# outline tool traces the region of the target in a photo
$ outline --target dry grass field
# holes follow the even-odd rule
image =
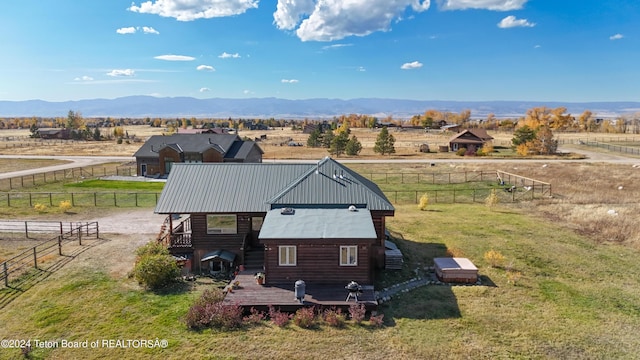
[[[198,281],[188,290],[155,293],[143,290],[127,274],[133,266],[135,248],[152,238],[162,219],[150,209],[79,207],[64,217],[65,221],[81,221],[98,218],[101,224],[110,224],[100,241],[25,291],[0,289],[0,294],[14,299],[0,311],[0,338],[79,341],[102,339],[168,339],[168,348],[32,349],[31,358],[78,358],[169,359],[194,358],[277,359],[283,358],[438,359],[532,359],[635,359],[640,351],[640,339],[635,335],[640,325],[640,266],[637,261],[640,244],[640,223],[636,222],[640,207],[640,160],[622,163],[543,160],[510,162],[499,158],[484,162],[463,162],[454,154],[420,154],[416,147],[425,141],[433,148],[445,143],[449,136],[413,131],[395,131],[397,154],[387,158],[410,160],[439,159],[433,167],[427,162],[351,163],[347,165],[360,173],[439,173],[501,170],[552,183],[552,196],[532,201],[499,204],[495,210],[480,204],[430,204],[425,212],[413,204],[396,205],[396,215],[388,220],[389,229],[403,237],[397,241],[405,255],[405,267],[399,272],[382,274],[378,280],[383,287],[419,275],[434,255],[468,256],[478,266],[485,282],[482,286],[427,286],[396,297],[380,308],[386,317],[383,329],[352,325],[337,329],[324,324],[310,330],[291,325],[282,329],[268,322],[236,331],[210,330],[192,331],[185,328],[184,315],[202,289],[212,286],[211,282]],[[257,137],[266,132],[265,161],[271,158],[319,159],[329,154],[324,150],[279,145],[288,140],[306,143],[306,135],[286,129],[257,132],[240,132],[240,136]],[[139,144],[93,143],[52,144],[48,153],[132,155]],[[365,147],[359,159],[380,159],[371,150],[377,132],[369,130],[353,131]],[[508,259],[504,267],[491,267],[482,257],[486,251],[496,249]],[[1,349],[0,358],[23,359],[20,349]],[[14,249],[0,247],[0,259],[29,244],[13,243]],[[149,136],[154,128],[128,129],[130,135]],[[498,144],[510,140],[510,134],[493,134]],[[24,151],[47,153],[41,146],[24,146]],[[418,191],[420,184],[380,184],[384,191],[386,186],[410,186]]]
[[[114,140],[97,142],[89,141],[83,142],[69,141],[42,141],[28,138],[30,132],[26,129],[10,130],[0,130],[0,154],[49,155],[77,155],[132,156],[147,138],[153,135],[161,135],[166,133],[166,129],[146,126],[124,126],[125,131],[129,134],[130,139],[125,139],[121,145]],[[361,159],[393,158],[398,159],[420,159],[456,157],[453,153],[436,153],[438,146],[446,146],[453,133],[427,132],[415,129],[409,130],[402,130],[393,128],[389,131],[396,139],[395,145],[396,151],[394,155],[382,157],[372,151],[379,129],[352,129],[352,135],[356,136],[362,144],[363,149],[360,155],[352,158]],[[265,153],[264,160],[275,159],[319,159],[328,155],[327,149],[319,148],[307,148],[306,143],[308,135],[290,128],[276,128],[272,130],[251,131],[247,130],[238,131],[240,136],[254,139],[267,134],[267,140],[259,143]],[[561,140],[604,138],[629,138],[629,135],[611,134],[597,134],[563,133],[555,136]],[[494,138],[494,146],[509,147],[512,136],[510,132],[489,132]],[[429,145],[431,154],[424,154],[419,152],[419,146],[425,143]],[[290,141],[306,145],[298,147],[285,145]]]

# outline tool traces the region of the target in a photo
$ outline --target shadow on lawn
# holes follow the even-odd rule
[[[419,319],[439,319],[460,318],[461,314],[453,288],[457,286],[481,286],[496,287],[495,283],[487,276],[480,274],[481,285],[466,285],[462,284],[440,285],[428,285],[417,287],[406,292],[401,292],[396,295],[388,302],[383,304],[381,309],[385,315],[385,322],[389,325],[394,326],[394,319],[404,318]],[[455,249],[448,249],[446,245],[441,243],[425,243],[417,242],[403,238],[401,234],[392,232],[390,240],[396,244],[403,254],[404,262],[402,270],[385,270],[379,274],[377,288],[384,288],[418,278],[427,279],[433,281],[437,280],[432,268],[434,264],[433,259],[439,257],[455,257]]]

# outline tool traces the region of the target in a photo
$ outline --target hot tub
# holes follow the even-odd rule
[[[478,269],[468,258],[434,258],[434,261],[436,274],[439,280],[444,282],[467,283],[475,283],[478,279]]]

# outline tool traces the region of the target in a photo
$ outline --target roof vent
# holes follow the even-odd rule
[[[356,206],[354,205],[350,205],[348,208],[349,211],[352,212],[356,212],[357,210]]]
[[[284,208],[282,208],[280,213],[283,215],[293,215],[295,212],[294,208],[288,207]]]

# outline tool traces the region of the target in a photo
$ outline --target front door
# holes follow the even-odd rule
[[[147,172],[147,164],[141,164],[141,176],[146,176]]]

